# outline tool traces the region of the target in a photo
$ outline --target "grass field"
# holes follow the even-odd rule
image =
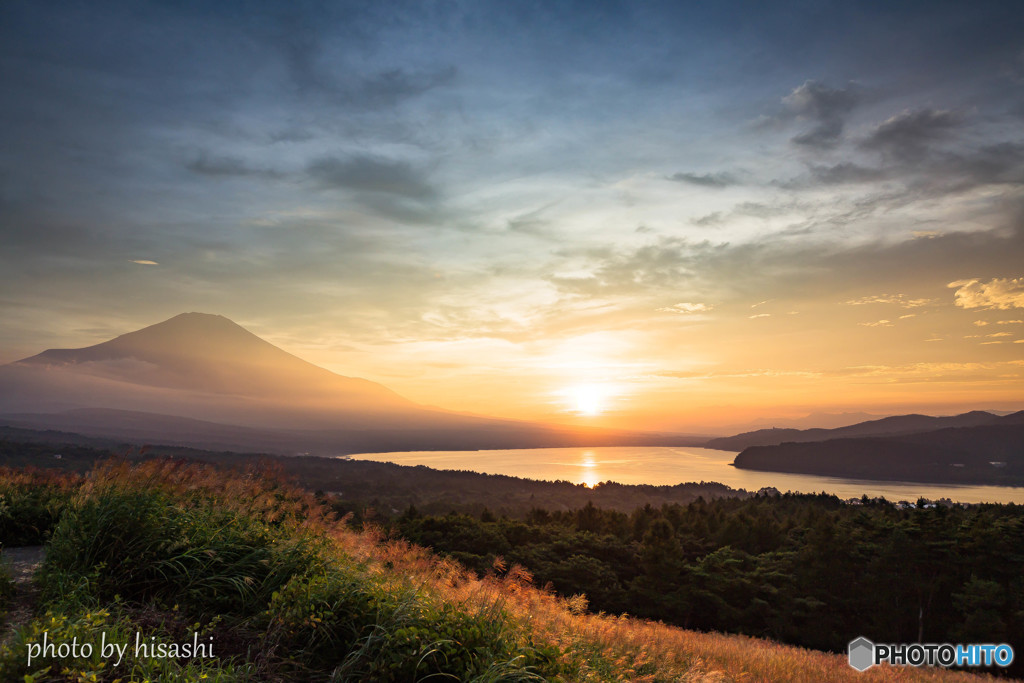
[[[746,637],[693,632],[631,618],[588,613],[584,596],[564,599],[533,586],[527,571],[497,562],[491,573],[480,578],[456,564],[402,541],[384,538],[374,529],[356,531],[330,517],[311,495],[285,483],[272,472],[229,472],[167,460],[133,464],[111,460],[84,476],[0,470],[0,537],[7,544],[47,543],[46,558],[36,578],[40,594],[32,617],[16,626],[0,650],[1,681],[443,681],[972,681],[986,678],[955,672],[884,667],[857,674],[842,656],[800,649]],[[135,656],[136,637],[143,644],[174,646],[180,655],[190,643],[209,643],[213,656],[160,656],[152,648]],[[49,644],[79,644],[78,656],[50,656],[41,647],[44,637]],[[126,645],[119,662],[100,651],[104,643]],[[81,653],[86,642],[94,647],[88,657]]]

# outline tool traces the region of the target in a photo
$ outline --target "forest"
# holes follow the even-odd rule
[[[947,502],[907,508],[881,499],[844,501],[830,495],[753,494],[710,483],[663,487],[602,484],[592,489],[565,482],[545,482],[361,461],[261,456],[158,447],[150,450],[119,451],[118,460],[134,462],[169,458],[215,464],[227,474],[253,465],[299,484],[350,526],[433,549],[485,577],[514,572],[564,597],[584,595],[590,611],[649,618],[690,629],[748,635],[819,650],[844,652],[848,641],[862,635],[876,642],[1008,643],[1021,650],[1024,639],[1024,507],[1015,505],[955,505]],[[106,446],[0,441],[0,463],[16,467],[32,466],[84,474],[112,453]],[[41,500],[30,507],[43,513],[32,529],[52,528],[61,506]],[[33,541],[11,527],[0,517],[0,535],[6,545]],[[1019,661],[1007,673],[1020,677],[1024,669]]]
[[[692,629],[748,634],[821,650],[844,651],[848,642],[862,634],[876,642],[1008,643],[1020,649],[1024,625],[1024,507],[1012,505],[937,505],[903,509],[881,499],[849,504],[833,496],[785,494],[639,507],[629,514],[588,505],[573,511],[532,510],[524,519],[467,514],[424,515],[411,507],[389,524],[393,533],[452,557],[482,573],[508,565],[523,565],[540,585],[548,584],[561,595],[585,594],[591,610],[636,615]],[[1021,674],[1019,661],[1010,673]]]

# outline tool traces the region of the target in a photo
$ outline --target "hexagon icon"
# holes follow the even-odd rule
[[[860,672],[862,672],[874,665],[874,646],[873,642],[862,636],[852,641],[848,645],[848,656],[850,666]]]

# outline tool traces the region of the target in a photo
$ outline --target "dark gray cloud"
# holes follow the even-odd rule
[[[892,117],[876,127],[865,140],[860,143],[862,147],[869,150],[876,150],[898,161],[911,162],[918,161],[926,156],[934,144],[949,139],[952,135],[964,122],[964,117],[959,113],[946,110],[925,109],[905,111]]]
[[[699,174],[688,172],[679,172],[668,177],[669,180],[707,187],[720,188],[738,184],[738,179],[732,174],[725,172]]]
[[[848,160],[830,165],[808,164],[806,173],[794,178],[773,183],[782,188],[799,190],[824,186],[863,185],[887,181],[890,188],[884,193],[873,192],[876,199],[883,199],[889,207],[934,197],[950,197],[986,185],[1024,186],[1024,141],[1008,141],[968,146],[959,138],[970,139],[970,132],[959,115],[931,110],[923,110],[894,116],[876,127],[858,146],[860,150],[881,152],[881,158],[874,164],[861,163],[857,154],[858,161]]]
[[[392,69],[362,78],[351,87],[348,97],[362,106],[377,108],[391,107],[406,99],[420,95],[435,88],[451,84],[455,79],[457,71],[453,65],[429,71],[413,72],[400,69]]]
[[[718,212],[716,211],[690,220],[691,224],[703,227],[711,226],[721,224],[724,220],[723,212]]]
[[[268,179],[278,179],[284,177],[285,173],[272,169],[252,166],[237,158],[227,156],[211,157],[201,153],[198,157],[186,164],[188,170],[201,175],[215,177],[252,177]]]
[[[886,173],[883,169],[869,167],[850,162],[842,162],[831,166],[817,165],[812,165],[808,168],[814,180],[823,185],[832,185],[852,183],[864,183],[879,180],[885,177]]]
[[[864,93],[860,87],[851,83],[845,88],[832,88],[818,81],[808,80],[781,100],[786,107],[788,116],[811,122],[813,127],[793,137],[791,141],[795,144],[812,148],[826,149],[835,147],[839,144],[845,125],[845,119],[855,107],[863,101]]]
[[[992,145],[986,145],[966,153],[944,155],[936,163],[936,171],[944,170],[949,174],[973,185],[996,184],[1007,184],[1024,185],[1024,142],[1004,142]]]
[[[406,162],[362,155],[357,155],[345,158],[333,157],[323,157],[311,163],[307,169],[308,174],[324,189],[348,189],[403,197],[416,200],[426,200],[434,198],[437,193],[428,181],[426,175]]]

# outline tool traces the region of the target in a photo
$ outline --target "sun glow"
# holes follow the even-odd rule
[[[569,405],[570,410],[581,416],[590,417],[598,416],[607,410],[611,392],[607,387],[595,384],[584,384],[567,388],[562,394]]]

